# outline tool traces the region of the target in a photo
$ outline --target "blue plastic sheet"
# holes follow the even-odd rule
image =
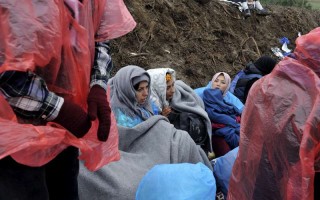
[[[216,193],[216,183],[212,171],[206,166],[202,163],[193,164],[187,163],[182,163],[178,164],[163,164],[154,166],[143,178],[140,183],[136,193],[136,200],[203,200],[214,200]]]
[[[230,177],[232,172],[232,169],[238,153],[239,147],[237,147],[223,156],[217,158],[213,167],[214,169],[214,174],[216,181],[216,183],[218,187],[222,192],[225,196],[227,196],[229,184]]]

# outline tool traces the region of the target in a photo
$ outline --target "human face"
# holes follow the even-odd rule
[[[168,101],[172,99],[174,93],[175,91],[174,82],[171,78],[171,80],[167,81],[166,96],[166,100],[168,100]]]
[[[137,90],[136,91],[136,99],[138,103],[139,104],[141,105],[145,103],[147,100],[149,89],[149,83],[146,81],[141,81],[139,84],[139,86]]]
[[[213,89],[218,88],[223,92],[225,92],[225,91],[227,87],[226,80],[225,82],[225,77],[223,75],[219,75],[215,80],[213,83]]]

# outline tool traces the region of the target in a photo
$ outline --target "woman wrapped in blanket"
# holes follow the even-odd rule
[[[150,77],[147,72],[141,68],[134,66],[127,66],[129,67],[122,68],[112,80],[110,83],[110,87],[112,92],[111,95],[112,109],[114,112],[117,122],[118,126],[129,127],[129,128],[133,127],[147,119],[153,115],[153,113],[149,99],[150,95],[149,96],[150,90],[149,85],[150,81]],[[129,80],[129,83],[123,80]]]
[[[204,90],[203,95],[203,100],[205,105],[205,109],[212,123],[213,135],[222,136],[229,146],[231,150],[232,149],[238,146],[239,142],[240,122],[240,117],[241,113],[239,109],[234,105],[224,100],[224,96],[228,91],[229,86],[230,88],[230,84],[231,78],[227,73],[223,72],[218,72],[213,76],[212,81],[212,87]]]
[[[167,118],[161,115],[154,115],[150,105],[150,87],[149,89],[150,78],[149,74],[143,69],[137,66],[132,65],[121,68],[109,82],[111,99],[110,100],[111,108],[115,114],[117,122],[119,135],[119,147],[121,158],[118,162],[114,162],[93,173],[89,171],[81,164],[80,169],[79,181],[80,199],[100,199],[117,200],[134,199],[137,188],[142,177],[154,166],[158,164],[185,163],[195,163],[202,162],[212,170],[212,167],[205,153],[200,147],[196,145],[187,132],[175,129],[169,122]]]
[[[204,105],[202,99],[194,92],[192,88],[180,80],[176,80],[175,70],[168,68],[156,68],[147,70],[147,71],[151,77],[151,100],[154,104],[155,110],[158,110],[159,114],[167,117],[171,123],[178,129],[187,131],[196,143],[200,145],[206,153],[212,152],[211,143],[211,132],[212,132],[210,119],[204,109]]]

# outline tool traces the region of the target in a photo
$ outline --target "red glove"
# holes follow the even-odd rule
[[[111,120],[111,110],[108,102],[107,99],[106,91],[100,86],[96,85],[94,85],[91,89],[88,96],[88,113],[90,120],[95,120],[98,116],[99,122],[99,124],[97,136],[100,141],[106,141],[108,138],[110,130]]]
[[[79,138],[83,137],[88,131],[89,130],[91,126],[91,122],[86,112],[79,106],[73,103],[66,100],[65,100],[60,110],[58,116],[52,121],[59,124],[65,128],[69,131],[74,135]]]

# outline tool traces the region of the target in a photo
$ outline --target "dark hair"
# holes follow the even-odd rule
[[[139,89],[140,83],[144,82],[144,81],[143,79],[142,81],[139,82],[132,87],[137,91]],[[147,81],[145,81],[145,82],[148,82],[148,85],[149,85],[149,82]]]
[[[269,56],[261,56],[259,59],[254,62],[254,66],[263,74],[261,75],[266,75],[270,73],[271,73],[271,72],[276,65],[277,64],[276,60],[275,60]]]
[[[133,86],[136,91],[137,91],[141,82],[138,83]]]

